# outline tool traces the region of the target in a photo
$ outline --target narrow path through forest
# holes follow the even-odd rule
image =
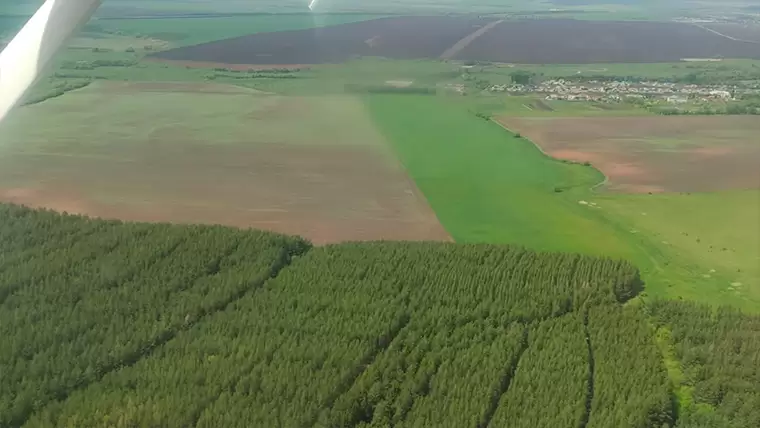
[[[514,377],[518,365],[524,353],[528,347],[528,327],[524,325],[523,335],[520,349],[514,358],[510,363],[502,377],[500,387],[492,398],[490,403],[478,428],[486,428],[489,426],[498,407],[502,397],[508,390]]]

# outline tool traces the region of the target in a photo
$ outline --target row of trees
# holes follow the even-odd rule
[[[54,98],[61,96],[68,92],[88,86],[91,82],[91,80],[87,78],[76,78],[75,80],[58,82],[53,88],[45,92],[41,92],[33,93],[25,98],[23,102],[24,105],[30,105],[35,104]]]
[[[179,331],[147,356],[126,367],[103,373],[102,380],[68,393],[67,399],[47,406],[29,419],[28,426],[226,426],[358,426],[375,423],[403,426],[474,426],[488,424],[495,413],[526,347],[526,326],[598,305],[614,305],[635,293],[638,274],[628,263],[572,255],[540,254],[513,247],[424,243],[359,243],[313,248],[255,292],[249,293],[227,308]],[[146,302],[157,333],[185,321],[184,312],[204,304],[220,285],[201,286],[197,292],[181,294],[172,276],[195,268],[181,259],[148,276],[165,275],[150,299],[162,305],[160,309]],[[186,238],[171,254],[176,254],[186,245],[200,248],[240,248],[233,232],[221,242],[209,241],[199,246],[200,237]],[[118,340],[93,335],[86,340],[116,349],[133,335],[110,330]],[[124,319],[134,312],[109,302],[108,309]],[[586,359],[588,352],[585,342],[571,351]],[[148,325],[147,319],[129,321],[142,330]],[[258,253],[246,248],[236,252],[241,258]],[[111,289],[124,302],[126,288]],[[201,260],[214,260],[213,252],[199,254]],[[241,259],[236,275],[250,265]],[[574,368],[586,375],[588,364]],[[96,299],[109,300],[102,292]]]
[[[649,109],[655,113],[666,116],[675,115],[760,115],[760,104],[756,102],[734,102],[724,105],[707,105],[695,108],[683,109],[675,107],[655,107]]]
[[[586,403],[590,397],[591,367],[582,314],[575,313],[545,321],[532,328],[529,335],[529,346],[521,358],[508,390],[501,399],[492,424],[499,427],[528,428],[582,427],[587,418]]]
[[[93,70],[102,67],[131,67],[137,65],[137,60],[133,59],[96,59],[89,61],[85,60],[75,61],[65,61],[60,64],[59,69],[64,70]]]
[[[507,327],[494,325],[487,320],[475,320],[454,328],[449,325],[442,328],[432,319],[424,320],[425,313],[413,314],[412,322],[334,404],[320,413],[317,427],[386,426],[429,427],[434,426],[486,426],[503,390],[510,366],[516,363],[525,345],[525,327],[517,322]]]
[[[692,391],[693,402],[681,410],[677,427],[692,428],[703,428],[724,427],[747,428],[760,426],[760,333],[760,316],[744,314],[735,309],[724,307],[716,309],[701,304],[679,301],[654,301],[647,305],[658,327],[669,329],[676,355],[681,365],[684,376],[684,387]]]
[[[636,307],[600,306],[589,309],[587,325],[593,361],[593,395],[588,428],[628,427],[635,428],[656,428],[672,426],[674,419],[674,414],[670,382],[660,353],[653,339],[653,331],[643,314]]]
[[[0,212],[0,233],[3,248],[16,248],[14,253],[4,252],[0,283],[4,298],[0,310],[0,337],[4,338],[0,351],[0,371],[4,380],[0,384],[0,426],[19,426],[33,413],[52,400],[65,398],[73,391],[100,379],[105,373],[133,362],[180,331],[191,326],[206,313],[216,311],[251,287],[261,284],[285,263],[290,253],[304,246],[302,242],[263,232],[245,232],[219,227],[130,224],[51,215],[46,213],[4,207]],[[71,230],[71,224],[79,224],[82,231]]]
[[[286,269],[263,288],[245,296],[227,308],[180,334],[134,365],[108,374],[101,381],[71,395],[65,402],[49,407],[29,421],[30,426],[200,426],[297,426],[335,398],[336,392],[348,388],[363,366],[386,347],[408,322],[403,296],[394,296],[381,286],[380,277],[368,276],[366,282],[350,280],[358,266],[324,257],[325,251],[313,250],[295,263],[296,269]]]

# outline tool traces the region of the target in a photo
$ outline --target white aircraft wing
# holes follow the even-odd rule
[[[35,82],[47,69],[56,54],[65,46],[69,39],[91,16],[103,0],[47,0],[0,54],[0,120],[2,120],[13,107],[18,104],[24,95]]]

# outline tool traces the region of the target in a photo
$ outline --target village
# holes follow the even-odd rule
[[[748,86],[724,85],[704,85],[675,83],[652,81],[635,82],[623,81],[604,81],[592,80],[580,82],[561,79],[553,79],[534,84],[513,84],[492,85],[487,90],[491,92],[502,92],[516,95],[523,94],[544,94],[546,100],[590,101],[603,102],[617,102],[636,99],[645,99],[663,101],[674,104],[678,104],[696,101],[713,101],[717,100],[726,101],[735,100],[743,95],[760,93],[760,88]]]

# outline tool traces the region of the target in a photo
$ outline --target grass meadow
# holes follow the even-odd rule
[[[639,195],[602,195],[594,198],[611,219],[630,225],[630,239],[645,248],[650,248],[653,255],[662,254],[651,260],[652,269],[661,280],[657,289],[652,289],[649,293],[674,298],[684,298],[730,304],[757,311],[760,303],[760,224],[760,190],[741,190],[737,191],[706,193]]]
[[[367,100],[378,126],[390,141],[412,177],[426,196],[442,222],[454,239],[463,242],[481,242],[516,243],[542,250],[577,251],[595,254],[628,255],[626,246],[612,229],[598,226],[597,222],[587,217],[578,203],[577,195],[604,179],[599,172],[589,167],[565,164],[545,157],[528,141],[510,134],[496,124],[478,117],[454,103],[442,102],[440,98],[429,96],[374,95]]]
[[[561,163],[546,157],[529,141],[474,115],[464,103],[444,102],[441,97],[376,95],[367,99],[378,126],[394,146],[399,157],[451,236],[459,242],[488,242],[517,244],[539,250],[580,252],[628,259],[641,268],[649,296],[692,299],[704,302],[729,304],[756,311],[760,302],[759,266],[760,256],[759,240],[760,192],[755,190],[698,194],[626,195],[594,192],[590,189],[604,177],[591,167]]]

